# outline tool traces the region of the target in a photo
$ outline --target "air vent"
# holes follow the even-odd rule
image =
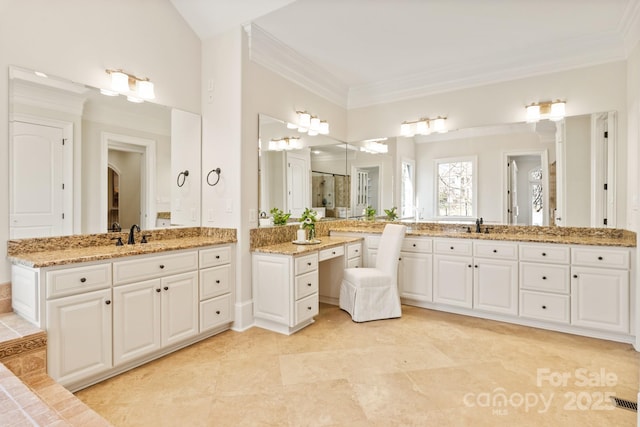
[[[637,403],[632,401],[627,400],[618,398],[617,397],[613,397],[611,398],[615,406],[615,407],[630,410],[636,412],[637,412]]]

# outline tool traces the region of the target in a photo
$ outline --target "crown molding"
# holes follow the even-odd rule
[[[626,59],[627,55],[619,34],[612,32],[594,37],[586,37],[568,41],[561,45],[555,44],[536,46],[535,50],[522,52],[518,55],[508,55],[485,57],[478,61],[472,66],[465,64],[458,64],[418,73],[395,80],[391,80],[350,88],[348,109],[360,108],[379,104],[399,101],[472,87],[563,71]],[[577,56],[575,52],[583,52]]]
[[[293,49],[281,42],[256,24],[252,23],[243,26],[249,38],[249,48],[250,60],[297,84],[307,90],[344,108],[347,106],[349,88],[328,72]]]

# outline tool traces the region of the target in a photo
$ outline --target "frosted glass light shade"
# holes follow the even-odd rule
[[[137,94],[140,98],[149,100],[155,98],[154,89],[154,85],[151,81],[145,80],[138,80],[136,83],[136,88]]]
[[[532,123],[536,122],[540,120],[540,106],[538,105],[531,105],[526,107],[526,120],[528,123]]]
[[[433,125],[434,131],[435,131],[439,133],[446,133],[447,131],[445,127],[445,120],[446,119],[438,117],[440,118],[436,118],[433,122],[434,126]]]
[[[309,128],[311,124],[311,116],[310,114],[305,112],[301,112],[298,116],[298,124],[299,128]]]
[[[311,116],[309,129],[313,131],[318,131],[320,127],[320,119],[317,117],[312,117]]]
[[[116,71],[112,71],[111,74],[111,87],[114,91],[123,92],[127,92],[129,89],[129,76],[124,73]]]
[[[410,123],[402,123],[401,126],[400,131],[402,136],[408,137],[413,136],[412,127]]]
[[[417,134],[426,135],[430,133],[429,131],[429,127],[428,123],[425,119],[424,121],[418,121],[416,124],[416,132]]]
[[[329,134],[329,125],[327,121],[321,121],[320,123],[320,127],[318,131],[320,134],[324,135]]]
[[[549,119],[553,121],[558,121],[563,119],[565,115],[565,103],[561,101],[557,102],[555,102],[551,104],[551,110],[550,114]]]

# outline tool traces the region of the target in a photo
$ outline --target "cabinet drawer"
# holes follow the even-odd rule
[[[451,239],[447,239],[445,240],[434,240],[434,252],[440,254],[465,255],[472,255],[472,242],[470,241]]]
[[[347,258],[349,259],[357,257],[360,257],[362,253],[362,243],[352,243],[347,246]]]
[[[338,246],[321,250],[320,252],[319,250],[318,261],[322,261],[340,256],[344,255],[344,245],[340,245],[342,246]]]
[[[295,300],[305,297],[313,293],[318,292],[318,282],[319,280],[317,271],[313,271],[296,277],[295,280]]]
[[[318,295],[319,294],[315,293],[295,302],[295,317],[294,326],[317,315],[319,311],[319,302]]]
[[[571,262],[575,265],[581,265],[591,267],[619,268],[624,269],[629,269],[629,251],[625,249],[597,248],[590,248],[574,247],[572,250]]]
[[[544,245],[538,245],[520,244],[520,260],[523,261],[542,262],[549,263],[564,263],[569,264],[570,260],[570,250],[568,246],[556,245],[558,246]]]
[[[520,262],[520,287],[526,289],[564,293],[569,293],[570,289],[570,282],[569,277],[570,273],[570,269],[568,265],[541,264]]]
[[[404,237],[402,244],[401,251],[409,252],[432,253],[432,239],[426,238],[416,238]]]
[[[68,268],[46,272],[47,294],[47,298],[53,298],[102,289],[110,287],[112,278],[111,263],[87,266]]]
[[[347,260],[346,267],[349,268],[358,268],[362,266],[362,258],[360,257],[356,257],[354,258],[350,258]]]
[[[565,323],[569,323],[569,296],[529,291],[520,291],[520,316],[530,318],[541,320]]]
[[[507,260],[518,260],[518,245],[514,243],[488,242],[474,242],[474,255],[479,257],[500,259]]]
[[[195,251],[167,255],[154,255],[154,256],[131,260],[114,262],[113,267],[113,273],[114,285],[142,280],[179,273],[190,271],[197,270],[198,266],[198,253]]]
[[[231,310],[231,296],[228,294],[219,297],[200,302],[200,308],[199,325],[201,333],[213,328],[232,321]]]
[[[222,247],[200,250],[199,253],[199,264],[200,268],[205,268],[212,267],[229,263],[231,258],[231,246],[222,246]]]
[[[231,290],[231,283],[230,268],[227,264],[223,266],[210,268],[199,271],[199,284],[200,300],[202,300],[218,296],[228,292]]]
[[[298,275],[306,273],[310,271],[316,270],[318,265],[318,257],[317,253],[309,255],[295,258],[295,275]]]

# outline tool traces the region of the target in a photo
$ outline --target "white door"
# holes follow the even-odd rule
[[[106,371],[112,367],[112,318],[111,289],[97,291],[53,300],[47,302],[47,324],[48,358],[47,369],[50,376],[65,387],[78,380]]]
[[[299,218],[303,213],[306,207],[310,207],[309,174],[309,168],[305,159],[300,157],[287,154],[287,211],[295,218]]]
[[[162,297],[161,305],[162,341],[162,347],[170,345],[191,337],[197,334],[199,325],[198,314],[198,272],[191,272],[161,279]]]
[[[355,193],[355,205],[353,214],[357,216],[364,215],[363,213],[364,211],[370,203],[369,194],[369,174],[367,170],[357,169],[355,174],[356,178],[355,182],[353,184],[355,187],[354,195]]]
[[[515,160],[510,160],[508,163],[508,190],[507,188],[508,196],[508,204],[509,224],[517,224],[518,222],[519,209],[517,188],[518,186],[518,168],[517,164]]]
[[[10,144],[10,211],[10,238],[45,237],[72,233],[65,233],[63,174],[63,128],[15,121],[12,125],[12,132]],[[71,219],[69,212],[66,220],[69,224]]]
[[[160,321],[161,289],[160,278],[149,281],[114,287],[113,291],[114,309],[113,325],[114,329],[113,340],[114,366],[130,361],[159,349],[161,344],[161,325]]]

